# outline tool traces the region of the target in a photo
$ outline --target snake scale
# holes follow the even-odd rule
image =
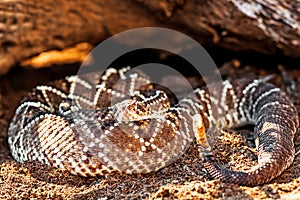
[[[258,164],[247,171],[243,172],[230,170],[223,167],[217,162],[211,154],[205,156],[204,166],[211,176],[222,181],[245,185],[257,185],[267,182],[281,174],[293,161],[295,153],[293,140],[298,126],[298,116],[297,111],[284,92],[264,79],[240,79],[232,81],[225,81],[220,85],[215,85],[209,96],[207,89],[195,88],[191,94],[186,96],[173,105],[170,104],[167,94],[162,90],[156,89],[145,74],[133,71],[128,68],[117,70],[113,68],[108,68],[103,75],[97,74],[77,76],[72,76],[49,85],[36,86],[17,108],[8,130],[8,140],[12,155],[17,161],[22,162],[30,160],[36,160],[49,165],[67,170],[74,174],[85,176],[103,175],[115,171],[130,173],[146,173],[157,170],[167,165],[184,151],[196,136],[198,142],[205,140],[205,130],[211,127],[238,127],[247,124],[254,124],[258,140]]]

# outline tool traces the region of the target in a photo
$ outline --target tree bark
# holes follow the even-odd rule
[[[281,54],[292,57],[300,57],[300,0],[291,1],[285,0],[224,0],[220,1],[198,0],[131,0],[127,1],[95,0],[56,0],[46,0],[42,1],[36,0],[6,0],[0,2],[0,74],[4,74],[12,67],[28,58],[53,49],[63,49],[85,41],[95,45],[111,35],[133,28],[148,26],[157,26],[175,29],[191,36],[202,44],[214,45],[238,51],[252,50],[267,54]]]

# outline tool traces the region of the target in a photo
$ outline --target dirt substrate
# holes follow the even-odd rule
[[[27,199],[31,198],[46,199],[141,199],[151,198],[156,199],[172,199],[176,198],[185,199],[278,199],[300,199],[300,153],[296,157],[292,166],[279,177],[269,183],[254,187],[247,187],[223,183],[217,180],[211,180],[201,164],[197,144],[192,144],[184,155],[171,165],[155,173],[143,175],[128,175],[112,174],[105,177],[85,178],[71,175],[67,172],[44,165],[37,162],[18,163],[11,158],[7,143],[7,127],[15,109],[21,99],[32,86],[52,79],[61,77],[65,75],[61,71],[59,77],[53,75],[58,73],[46,68],[41,71],[22,70],[17,69],[1,79],[0,92],[0,160],[0,199]],[[213,152],[220,162],[230,169],[247,169],[251,166],[256,164],[257,155],[253,147],[253,141],[252,126],[236,130],[225,130],[216,135],[217,140]],[[283,87],[279,72],[274,67],[272,71],[242,66],[238,68],[226,63],[220,70],[225,77],[233,78],[246,76],[261,77],[274,72],[278,74],[271,80],[278,86]],[[296,82],[298,91],[300,91],[300,68],[288,70]],[[300,100],[294,92],[291,96],[300,113]],[[298,133],[296,140],[296,152],[300,151],[300,138]],[[40,74],[47,74],[47,78]]]

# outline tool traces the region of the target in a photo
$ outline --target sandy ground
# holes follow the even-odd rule
[[[16,107],[22,98],[33,85],[46,82],[52,79],[63,77],[65,73],[60,70],[59,74],[51,69],[44,69],[36,71],[16,69],[0,80],[0,168],[0,199],[28,199],[32,198],[43,199],[148,199],[234,199],[300,199],[300,153],[296,157],[292,166],[279,177],[269,183],[254,187],[247,187],[223,183],[217,180],[212,180],[204,169],[200,161],[198,149],[196,144],[191,145],[184,155],[171,165],[155,173],[140,175],[111,174],[104,177],[90,178],[85,178],[71,175],[67,172],[44,165],[37,162],[18,163],[11,157],[7,143],[7,127]],[[218,134],[213,152],[219,161],[227,167],[233,169],[247,169],[256,163],[256,153],[253,147],[253,140],[252,127],[246,127],[236,130],[225,130]],[[233,78],[247,76],[263,76],[275,72],[276,76],[272,81],[282,88],[282,82],[277,69],[270,70],[255,69],[243,66],[238,68],[226,63],[220,70],[225,77]],[[296,81],[298,91],[300,91],[300,68],[287,70]],[[292,94],[292,98],[300,113],[300,99]],[[299,134],[296,138],[296,152],[300,151],[300,139]]]

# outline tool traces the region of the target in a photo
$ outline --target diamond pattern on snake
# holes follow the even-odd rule
[[[203,148],[204,166],[211,176],[222,181],[244,185],[258,185],[269,181],[278,176],[292,164],[295,155],[294,138],[298,125],[298,114],[296,109],[283,91],[271,84],[265,79],[240,79],[232,81],[225,81],[221,84],[212,85],[210,95],[207,89],[199,88],[194,89],[192,93],[179,100],[177,104],[172,105],[165,91],[156,89],[145,74],[131,70],[127,67],[119,70],[112,68],[107,69],[104,74],[92,74],[77,76],[71,76],[47,85],[38,86],[33,89],[17,108],[8,130],[8,142],[13,157],[20,162],[31,160],[36,160],[49,165],[67,170],[71,173],[83,176],[91,176],[102,175],[115,171],[130,173],[146,173],[158,170],[168,165],[184,152],[195,138],[199,145]],[[234,171],[225,168],[218,163],[211,153],[211,148],[206,139],[206,130],[211,127],[222,128],[234,128],[254,123],[258,141],[258,164],[247,171]]]

